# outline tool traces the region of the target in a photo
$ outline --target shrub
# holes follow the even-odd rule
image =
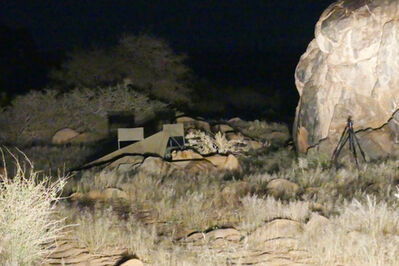
[[[227,140],[224,134],[220,132],[216,133],[214,137],[202,131],[198,130],[192,130],[187,134],[186,138],[191,146],[198,150],[201,154],[218,153],[223,153],[221,154],[230,153],[234,153],[241,152],[249,150],[247,142],[243,139],[231,140]]]
[[[24,143],[34,141],[49,141],[56,131],[65,127],[69,127],[80,132],[88,132],[102,134],[107,131],[106,116],[109,111],[133,111],[139,117],[153,115],[154,111],[162,109],[166,107],[166,105],[154,100],[150,101],[148,97],[125,86],[119,85],[112,87],[99,89],[95,91],[88,89],[76,89],[64,94],[60,94],[54,90],[47,90],[42,92],[34,91],[22,96],[18,96],[7,109],[0,111],[0,141],[16,143]]]
[[[165,40],[142,34],[137,36],[131,35],[127,35],[121,38],[116,46],[108,49],[92,49],[88,51],[77,51],[73,52],[68,55],[69,59],[63,64],[59,70],[54,70],[51,74],[52,79],[62,86],[67,88],[82,87],[89,87],[94,88],[108,86],[112,86],[125,80],[129,80],[130,84],[153,95],[159,99],[169,102],[187,102],[189,98],[189,90],[187,84],[190,75],[190,71],[188,67],[184,65],[185,55],[175,54]]]
[[[310,211],[309,202],[299,201],[293,201],[285,204],[278,200],[276,200],[272,197],[262,198],[255,196],[247,196],[241,199],[242,205],[242,216],[240,228],[248,232],[252,231],[265,222],[270,221],[277,218],[283,218],[290,219],[303,222],[309,217]]]
[[[17,170],[15,175],[11,178],[6,174],[0,176],[1,185],[0,188],[0,265],[29,265],[43,260],[53,246],[57,238],[62,235],[63,225],[63,219],[55,218],[55,206],[59,199],[59,194],[65,183],[65,178],[60,178],[55,182],[50,182],[50,177],[45,176],[41,177],[38,172],[33,170],[25,171],[17,161],[16,166]]]

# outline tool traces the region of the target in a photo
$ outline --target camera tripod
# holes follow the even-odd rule
[[[359,168],[359,164],[357,154],[356,147],[359,150],[364,161],[366,161],[365,154],[361,147],[358,139],[353,129],[353,121],[352,121],[350,116],[349,115],[347,122],[347,124],[333,153],[332,158],[332,162],[337,168],[338,162],[338,158],[343,148],[348,141],[349,139],[349,147],[350,151],[354,157],[357,168]]]

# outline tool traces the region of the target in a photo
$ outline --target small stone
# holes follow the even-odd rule
[[[129,199],[129,197],[127,193],[119,189],[115,188],[108,188],[103,191],[103,196],[104,200],[123,200],[128,201]]]
[[[84,197],[85,196],[81,193],[77,192],[74,193],[69,196],[69,199],[72,201],[78,201],[83,199]]]
[[[331,222],[328,218],[327,218],[316,213],[313,213],[310,219],[306,224],[305,226],[305,230],[307,233],[314,234],[319,233],[325,228],[332,223]]]
[[[64,144],[68,143],[75,137],[79,135],[79,133],[74,130],[70,128],[65,128],[56,132],[52,138],[52,143],[55,144]]]
[[[103,200],[103,195],[100,191],[96,190],[92,190],[94,191],[91,191],[86,194],[86,198],[90,200]]]

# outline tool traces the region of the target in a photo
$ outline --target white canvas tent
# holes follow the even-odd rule
[[[140,141],[127,146],[117,150],[94,161],[84,166],[89,167],[109,162],[127,155],[148,154],[158,155],[159,156],[165,158],[168,152],[172,149],[178,148],[182,148],[181,141],[177,141],[177,138],[183,139],[183,147],[184,145],[184,131],[183,124],[173,124],[169,125],[164,125],[163,130],[151,136]]]

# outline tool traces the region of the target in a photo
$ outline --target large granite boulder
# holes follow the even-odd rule
[[[301,58],[296,70],[295,76],[296,86],[300,96],[294,127],[294,138],[299,151],[305,152],[311,149],[324,151],[331,154],[339,139],[350,115],[354,123],[354,128],[366,153],[372,158],[390,155],[398,155],[399,132],[398,127],[399,115],[394,115],[399,108],[399,1],[377,0],[341,0],[329,6],[316,24],[315,39],[311,41],[306,52]]]

